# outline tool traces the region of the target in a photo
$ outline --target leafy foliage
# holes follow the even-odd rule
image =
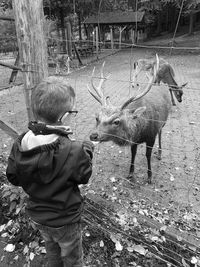
[[[163,4],[167,4],[170,3],[177,7],[179,10],[181,7],[183,3],[183,12],[187,14],[188,13],[193,12],[197,11],[196,12],[200,10],[200,0],[189,0],[185,1],[181,0],[162,0]]]
[[[27,216],[25,212],[25,206],[27,196],[24,192],[22,188],[16,187],[9,184],[4,184],[0,187],[1,195],[2,208],[4,216],[4,224],[0,226],[1,236],[6,239],[8,243],[4,251],[11,252],[17,251],[18,254],[24,255],[27,267],[33,259],[35,255],[38,255],[45,252],[44,246],[40,245],[42,241],[39,234],[34,225]]]
[[[13,8],[12,7],[12,0],[0,0],[0,7],[4,9],[4,10],[9,9]]]

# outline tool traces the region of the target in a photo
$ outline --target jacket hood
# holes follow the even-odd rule
[[[64,137],[58,137],[60,136],[53,134],[44,136],[38,135],[36,136],[30,131],[25,134],[19,137],[16,143],[16,152],[14,157],[16,166],[16,171],[22,183],[26,184],[30,184],[31,181],[38,184],[47,184],[51,182],[55,178],[59,171],[61,171],[70,151],[71,143],[69,139],[65,137],[68,141],[68,146],[62,149],[61,141]],[[60,152],[57,153],[59,147]]]

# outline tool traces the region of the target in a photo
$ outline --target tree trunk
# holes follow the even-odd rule
[[[176,12],[176,8],[174,6],[170,5],[169,8],[169,19],[170,17],[169,22],[169,32],[174,32],[176,25],[177,19]]]
[[[61,26],[62,42],[62,50],[65,54],[67,51],[67,42],[66,38],[67,39],[66,37],[65,24],[63,9],[61,7],[60,9],[60,18]]]
[[[80,13],[76,14],[78,15],[78,26],[79,36],[79,40],[82,40],[82,36],[81,23],[81,17]]]
[[[158,11],[157,14],[156,18],[157,16],[157,24],[156,35],[160,35],[162,28],[161,30],[162,19],[162,15],[161,17],[162,13],[159,9]]]
[[[89,40],[89,33],[87,28],[85,24],[84,23],[84,28],[86,36],[87,36],[87,40]]]
[[[189,17],[189,33],[187,34],[191,35],[193,33],[194,27],[194,13],[192,12],[190,12]]]
[[[43,29],[44,16],[43,9],[43,0],[13,0],[13,5],[15,20],[19,51],[20,59],[22,66],[23,70],[24,88],[24,93],[25,97],[28,116],[29,120],[33,119],[33,116],[30,105],[30,93],[34,86],[38,84],[43,78],[48,76],[47,48],[46,42]]]

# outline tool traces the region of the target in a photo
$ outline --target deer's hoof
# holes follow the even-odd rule
[[[131,182],[135,182],[134,174],[133,173],[129,173],[129,176],[128,174],[127,179],[131,181]]]
[[[161,160],[161,153],[156,151],[153,153],[155,154],[157,159],[160,160]]]
[[[152,175],[148,175],[147,182],[147,184],[152,184]]]
[[[161,160],[161,155],[157,154],[156,157],[158,160]]]

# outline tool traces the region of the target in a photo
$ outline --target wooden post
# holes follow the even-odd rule
[[[135,35],[134,29],[131,29],[131,36],[132,44],[136,43],[135,42],[134,34]]]
[[[121,44],[122,36],[122,32],[125,30],[126,26],[122,28],[120,25],[119,30],[119,34],[120,32],[119,39],[119,49],[121,49]]]
[[[23,70],[24,88],[24,92],[29,121],[33,119],[33,115],[31,111],[30,103],[31,91],[35,85],[36,85],[44,78],[48,76],[47,51],[47,46],[43,30],[44,15],[43,10],[43,0],[13,0],[13,5],[18,43],[20,59]]]
[[[95,48],[95,29],[93,28],[92,35],[93,41],[93,45]]]
[[[96,32],[95,30],[96,34],[96,54],[98,60],[99,48],[99,41],[98,30],[98,26],[96,26]]]
[[[122,36],[121,25],[119,28],[119,49],[121,49],[121,42]]]
[[[67,40],[68,54],[71,58],[72,55],[72,37],[71,30],[71,26],[70,22],[67,22]]]
[[[111,46],[112,52],[114,48],[113,39],[113,29],[111,25],[110,32]]]

